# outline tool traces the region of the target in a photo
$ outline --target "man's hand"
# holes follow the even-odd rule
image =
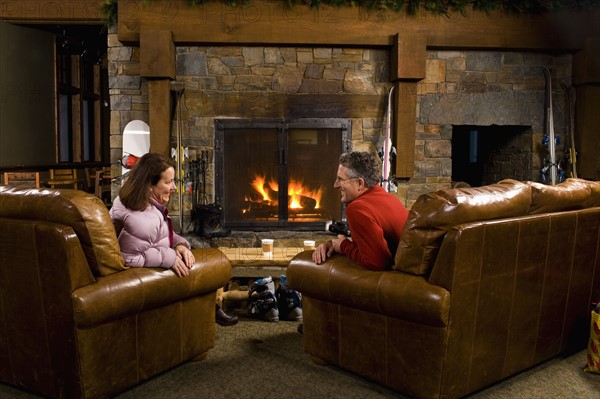
[[[333,250],[338,253],[341,253],[341,243],[348,238],[346,236],[342,234],[338,234],[337,238],[332,240],[332,242]]]
[[[328,258],[332,256],[334,252],[340,253],[340,248],[341,242],[347,238],[343,235],[339,234],[337,238],[319,245],[313,253],[312,257],[313,261],[317,264],[321,264]]]
[[[329,257],[333,254],[333,246],[331,241],[328,241],[324,243],[319,245],[314,251],[312,257],[313,261],[317,264],[321,264],[322,263]]]

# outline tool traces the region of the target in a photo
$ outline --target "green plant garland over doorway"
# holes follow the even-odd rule
[[[491,12],[500,10],[510,14],[534,15],[552,11],[588,11],[600,8],[600,0],[280,0],[290,6],[303,5],[316,8],[322,5],[337,7],[363,7],[376,10],[399,12],[406,9],[409,15],[415,15],[421,9],[427,12],[438,15],[447,15],[451,12],[465,13],[471,8],[476,11]],[[101,11],[106,20],[107,25],[111,26],[116,23],[118,16],[117,0],[103,0],[101,4]],[[220,2],[235,7],[250,4],[253,0],[188,0],[191,5],[199,5],[210,2]],[[141,0],[147,3],[155,0]]]

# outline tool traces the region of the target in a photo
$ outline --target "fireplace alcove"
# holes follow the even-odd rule
[[[314,119],[307,118],[292,120],[229,119],[215,120],[215,182],[216,202],[223,206],[223,225],[234,230],[268,231],[276,229],[312,231],[323,230],[327,221],[342,219],[344,212],[339,195],[333,184],[340,154],[351,150],[351,120],[335,118]]]
[[[454,125],[452,129],[452,180],[456,182],[463,182],[475,187],[496,183],[502,179],[530,180],[533,166],[532,130],[530,126],[498,125],[485,126],[475,125]]]

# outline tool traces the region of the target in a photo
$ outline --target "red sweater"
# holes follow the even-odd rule
[[[407,218],[408,212],[399,199],[391,194],[387,193],[380,185],[371,188],[347,205],[346,210],[346,216],[350,229],[352,240],[344,240],[340,248],[342,253],[363,267],[374,270],[387,270],[393,265],[395,253]]]

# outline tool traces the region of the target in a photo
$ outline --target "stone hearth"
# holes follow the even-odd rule
[[[268,232],[238,231],[233,231],[230,236],[218,238],[207,239],[188,233],[183,235],[191,243],[193,248],[223,247],[240,248],[257,248],[261,246],[261,240],[267,238],[274,239],[274,246],[279,248],[292,247],[298,248],[303,246],[303,240],[315,240],[318,245],[336,236],[332,233],[323,231],[295,231],[275,230]]]

